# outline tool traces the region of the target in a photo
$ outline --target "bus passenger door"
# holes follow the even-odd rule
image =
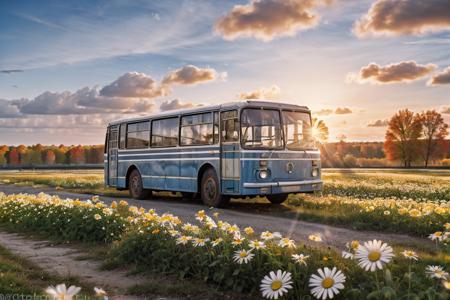
[[[232,110],[230,111],[225,111],[221,112],[221,128],[220,126],[221,134],[221,188],[223,194],[235,194],[239,193],[240,177],[240,165],[239,152],[240,148],[239,143],[239,122],[237,110]]]
[[[118,126],[116,125],[117,126],[112,126],[109,128],[108,145],[108,168],[107,172],[108,176],[108,185],[111,186],[117,186],[118,162]]]

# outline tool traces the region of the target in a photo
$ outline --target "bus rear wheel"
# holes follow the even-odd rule
[[[230,198],[221,194],[219,182],[215,171],[212,168],[208,168],[203,174],[201,182],[201,198],[203,203],[208,206],[213,207],[225,207],[230,202]]]
[[[147,199],[151,196],[152,192],[150,190],[144,189],[141,175],[137,169],[136,169],[131,172],[131,173],[129,177],[129,192],[131,197],[135,199],[144,200],[142,199]]]
[[[273,204],[280,204],[287,200],[288,196],[288,194],[275,194],[271,195],[266,195],[266,198]]]

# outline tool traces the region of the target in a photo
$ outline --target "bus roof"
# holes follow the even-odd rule
[[[241,101],[236,101],[213,105],[202,105],[187,109],[179,109],[153,113],[148,114],[148,115],[131,118],[125,118],[113,121],[108,124],[108,126],[115,125],[128,122],[141,121],[153,118],[168,117],[174,115],[195,113],[199,112],[222,109],[237,109],[243,107],[266,107],[283,109],[296,110],[309,111],[309,108],[305,106],[301,106],[293,104],[284,103],[272,101],[260,100],[245,100]]]

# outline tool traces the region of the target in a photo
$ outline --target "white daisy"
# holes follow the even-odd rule
[[[375,240],[366,242],[356,250],[355,258],[359,260],[358,264],[367,271],[374,271],[377,269],[383,269],[383,265],[389,263],[394,255],[392,247],[387,244],[377,240]]]
[[[192,240],[192,237],[183,235],[178,238],[177,237],[176,244],[180,244],[185,245],[191,240]]]
[[[215,247],[221,243],[222,241],[223,243],[223,239],[222,238],[218,238],[214,240],[211,242],[211,243],[213,247]]]
[[[261,233],[261,239],[266,240],[270,240],[278,238],[280,238],[282,237],[280,233],[278,232],[273,232],[273,233],[269,231],[265,231]]]
[[[404,250],[401,254],[406,258],[410,259],[411,260],[416,260],[416,261],[418,260],[418,256],[417,253],[411,250]]]
[[[441,279],[445,279],[450,275],[440,266],[430,265],[425,268],[425,270],[426,274],[431,278]]]
[[[301,265],[305,265],[305,266],[307,265],[306,261],[310,256],[302,254],[293,254],[292,256],[292,260],[297,263]]]
[[[49,295],[55,300],[70,300],[77,294],[78,294],[81,289],[80,287],[72,286],[74,285],[71,286],[67,289],[65,284],[60,284],[55,287],[51,286],[46,289],[45,292]]]
[[[348,259],[354,259],[354,255],[355,256],[353,253],[345,251],[342,251],[342,257]]]
[[[192,241],[194,247],[202,247],[206,245],[206,242],[210,241],[209,240],[209,238],[204,239],[200,238],[193,238]]]
[[[433,241],[437,241],[441,242],[444,238],[444,236],[442,232],[440,231],[436,231],[438,232],[435,232],[429,235],[429,238]]]
[[[284,271],[278,270],[276,274],[273,270],[268,274],[270,275],[266,275],[261,282],[260,288],[263,297],[270,299],[277,299],[287,293],[289,289],[292,289],[291,273]]]
[[[343,284],[346,278],[344,274],[334,266],[332,270],[326,267],[323,269],[318,269],[317,271],[319,275],[314,274],[310,277],[309,284],[311,288],[311,293],[316,299],[320,299],[324,300],[330,298],[328,299],[332,299],[336,295],[340,293],[339,290],[344,288]]]
[[[250,250],[246,250],[242,249],[234,252],[233,260],[239,264],[243,264],[243,263],[247,264],[254,256],[254,254],[250,252],[252,251]]]
[[[318,242],[322,242],[322,238],[321,238],[320,234],[312,234],[308,236],[308,239],[312,241]]]
[[[295,241],[288,238],[281,238],[279,242],[279,246],[283,248],[287,247],[288,248],[296,248],[296,246]]]
[[[108,297],[106,291],[101,288],[94,287],[94,289],[96,297],[103,297],[104,300],[108,300]]]
[[[251,240],[249,244],[250,248],[258,250],[261,249],[265,249],[266,247],[265,243],[261,241],[255,240]]]

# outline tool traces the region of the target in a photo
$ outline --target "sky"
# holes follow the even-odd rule
[[[161,1],[91,1],[0,1],[0,144],[103,144],[106,124],[112,120],[171,109],[249,99],[265,99],[308,106],[315,117],[324,120],[330,131],[330,142],[344,135],[348,141],[383,141],[388,119],[398,110],[408,108],[416,113],[433,108],[442,114],[446,122],[450,122],[450,0],[252,0],[214,1],[187,0]]]

